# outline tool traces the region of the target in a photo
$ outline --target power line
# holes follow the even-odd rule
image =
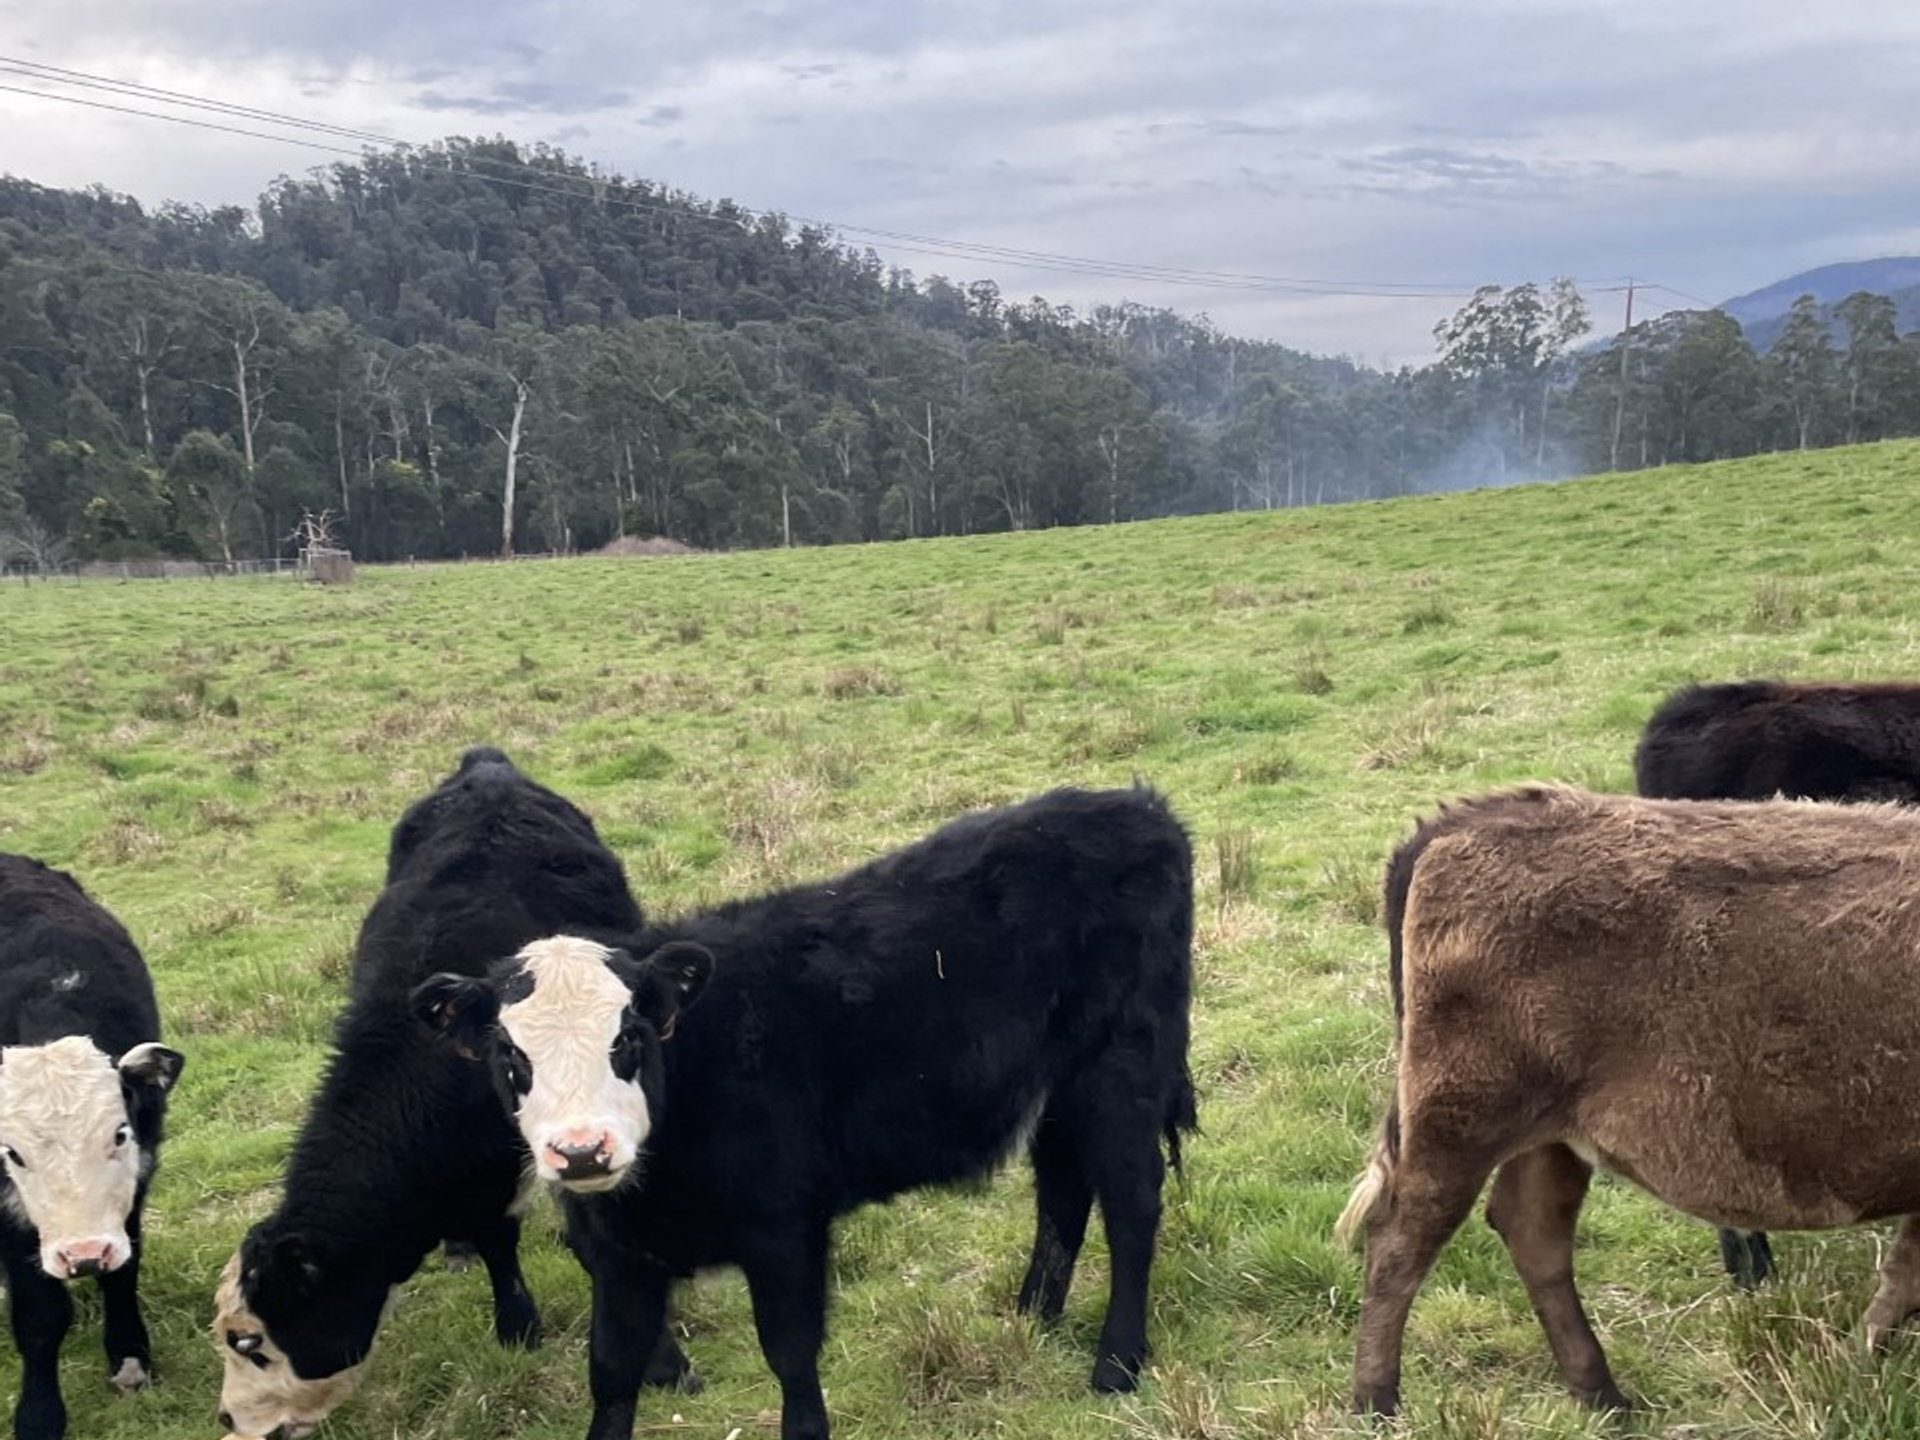
[[[1700,308],[1710,310],[1719,308],[1718,304],[1687,293],[1667,285],[1653,282],[1643,282],[1641,288],[1658,290],[1676,297]]]
[[[15,57],[0,56],[0,67],[31,78],[145,98],[313,131],[322,132],[382,145],[391,145],[399,143],[372,132],[240,105],[229,102],[64,68]]]
[[[65,95],[22,87],[0,84],[0,91],[40,99],[57,101],[144,118],[164,120],[197,128],[278,141],[310,149],[357,156],[362,152],[283,136],[276,136],[182,116],[174,116],[121,106],[85,97]]]
[[[735,205],[741,215],[754,218],[776,217],[841,238],[861,235],[881,249],[933,258],[993,263],[1059,273],[1219,291],[1281,293],[1327,298],[1448,300],[1469,297],[1480,287],[1419,282],[1328,280],[1179,267],[1096,258],[947,238]],[[359,140],[364,145],[411,153],[430,162],[434,151],[391,136],[0,54],[0,72],[47,83],[92,89],[153,104],[174,105],[312,134]],[[454,173],[467,166],[492,183],[624,209],[686,216],[687,210],[633,196],[607,193],[607,183],[596,177],[579,177],[588,191],[555,186],[556,173],[528,163],[495,156],[446,154],[445,170]],[[0,84],[4,92],[360,158],[364,150],[107,102],[97,98]],[[1589,281],[1587,288],[1610,294],[1625,287]],[[1642,285],[1691,299],[1666,286]],[[484,174],[487,168],[516,174]]]

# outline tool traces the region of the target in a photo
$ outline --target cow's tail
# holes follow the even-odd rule
[[[1352,1246],[1361,1230],[1392,1206],[1401,1141],[1400,1104],[1397,1092],[1383,1119],[1375,1145],[1333,1232],[1341,1246]],[[1436,833],[1438,820],[1421,825],[1412,838],[1397,849],[1389,861],[1384,884],[1384,922],[1389,944],[1389,979],[1397,1045],[1404,1027],[1404,923],[1409,891],[1417,858]]]
[[[1391,1207],[1400,1145],[1398,1100],[1390,1105],[1366,1166],[1334,1227],[1335,1240],[1343,1248],[1353,1246],[1362,1230]]]
[[[1183,1178],[1182,1135],[1198,1132],[1197,1099],[1190,1073],[1183,1064],[1169,1096],[1163,1116],[1162,1134],[1166,1144],[1169,1162],[1175,1175]]]

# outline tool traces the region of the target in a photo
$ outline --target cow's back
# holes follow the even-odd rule
[[[662,1205],[721,1189],[754,1172],[756,1149],[774,1145],[794,1176],[805,1172],[832,1210],[976,1173],[1022,1131],[1062,1072],[1123,1036],[1152,1038],[1143,1078],[1142,1107],[1184,1105],[1191,939],[1191,853],[1185,832],[1158,796],[1139,791],[1063,791],[956,821],[920,841],[839,877],[651,929],[646,946],[691,939],[715,954],[714,977],[665,1050],[673,1101],[654,1141],[662,1183],[648,1185]]]
[[[1650,718],[1634,754],[1636,788],[1646,796],[1695,799],[1763,799],[1778,794],[1816,799],[1920,801],[1920,686],[1904,683],[1792,683],[1760,680],[1684,687],[1668,698]]]
[[[432,974],[449,971],[473,975],[532,940],[564,932],[621,944],[642,929],[643,917],[618,860],[601,841],[590,819],[570,802],[520,773],[497,749],[477,748],[466,753],[456,773],[406,811],[390,839],[387,884],[364,920],[355,954],[353,998],[404,1010],[407,991]]]
[[[151,980],[140,951],[119,921],[89,896],[72,876],[27,857],[0,853],[0,1046],[38,1044],[70,1034],[92,1035],[107,1054],[116,1054],[159,1037],[159,1018]]]

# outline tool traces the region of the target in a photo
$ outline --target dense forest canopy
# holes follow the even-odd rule
[[[1205,319],[1129,304],[1074,309],[903,271],[816,228],[612,175],[546,147],[456,138],[277,181],[254,208],[143,207],[126,197],[0,179],[0,527],[10,556],[35,562],[167,554],[223,562],[290,551],[301,514],[331,512],[335,533],[366,560],[595,547],[622,535],[663,534],[702,547],[814,544],[1102,522],[1207,510],[1306,504],[1920,432],[1920,349],[1886,298],[1858,293],[1828,311],[1806,297],[1764,356],[1721,311],[1673,313],[1585,350],[1586,304],[1569,281],[1484,288],[1436,330],[1436,360],[1390,373],[1223,334]]]

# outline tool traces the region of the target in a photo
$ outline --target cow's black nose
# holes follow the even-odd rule
[[[597,1140],[579,1145],[553,1144],[548,1148],[563,1162],[558,1176],[563,1180],[579,1180],[607,1174],[610,1168],[610,1156],[602,1142]]]
[[[217,1411],[217,1423],[224,1429],[230,1431],[234,1429],[231,1413],[225,1409]]]
[[[104,1268],[99,1258],[81,1258],[68,1261],[69,1275],[74,1278],[90,1277],[101,1274]]]

